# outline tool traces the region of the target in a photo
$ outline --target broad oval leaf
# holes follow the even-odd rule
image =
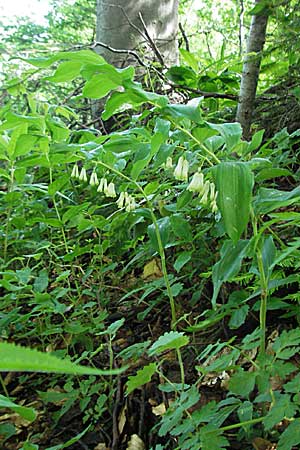
[[[253,174],[247,165],[241,162],[223,162],[216,166],[214,173],[218,195],[217,200],[218,206],[224,221],[225,230],[234,243],[237,243],[241,235],[245,230],[248,224],[252,199],[252,192],[254,181]]]

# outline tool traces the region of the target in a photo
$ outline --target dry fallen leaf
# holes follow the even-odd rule
[[[160,416],[164,415],[166,411],[166,407],[164,403],[162,403],[160,404],[152,407],[152,413],[156,416]]]
[[[131,437],[126,450],[145,450],[145,446],[142,440],[138,435],[134,434]]]
[[[253,439],[252,444],[255,450],[276,450],[277,447],[276,444],[273,444],[269,441],[259,437]]]
[[[102,443],[99,443],[94,449],[95,450],[110,450],[107,446],[106,448],[106,444]]]
[[[123,407],[119,415],[118,420],[118,429],[120,435],[122,433],[126,423],[126,414],[127,406]]]
[[[152,280],[159,278],[161,278],[163,276],[160,265],[160,261],[158,259],[154,258],[144,266],[142,277],[143,279]]]

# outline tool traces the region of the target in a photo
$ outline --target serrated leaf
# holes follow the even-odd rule
[[[285,394],[281,394],[275,391],[274,393],[275,401],[273,403],[271,408],[263,422],[266,430],[269,430],[284,419],[289,419],[293,418],[298,409],[297,405],[291,401],[290,395]]]
[[[285,384],[283,385],[285,392],[292,393],[299,393],[300,379],[300,373],[298,373],[293,379]]]
[[[200,432],[201,440],[201,447],[199,447],[203,450],[220,450],[224,449],[229,446],[229,443],[227,439],[223,436],[222,435],[222,431],[219,430],[212,425],[208,425],[201,428]]]
[[[18,371],[33,372],[45,372],[66,374],[97,375],[111,375],[118,374],[124,371],[125,369],[102,370],[78,365],[66,359],[62,360],[54,356],[31,348],[23,347],[10,343],[0,343],[0,372]]]
[[[277,450],[291,450],[294,446],[298,446],[300,443],[300,419],[298,418],[293,421],[281,435],[278,443]]]
[[[183,346],[187,345],[189,341],[188,337],[183,334],[185,333],[175,331],[171,331],[164,334],[164,335],[160,336],[158,340],[152,344],[148,351],[149,356],[153,356],[161,353],[167,350],[179,349]]]
[[[149,382],[156,371],[157,367],[156,363],[152,363],[148,365],[143,367],[142,369],[138,370],[136,375],[128,377],[126,393],[128,395],[133,391],[143,385]]]

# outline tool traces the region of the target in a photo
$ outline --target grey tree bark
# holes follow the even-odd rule
[[[123,65],[136,64],[134,57],[130,54],[114,52],[103,46],[106,46],[116,50],[129,50],[138,51],[142,60],[158,61],[163,65],[169,66],[178,62],[178,52],[176,38],[178,23],[178,8],[179,0],[97,0],[97,20],[96,41],[105,45],[96,47],[97,51],[110,63],[120,67]]]
[[[252,18],[247,44],[246,53],[243,64],[243,68],[236,119],[242,126],[244,139],[249,140],[251,136],[251,126],[255,100],[258,81],[263,48],[265,42],[268,19],[268,15],[261,11],[261,15],[254,15]],[[262,3],[263,0],[256,0],[255,5]]]

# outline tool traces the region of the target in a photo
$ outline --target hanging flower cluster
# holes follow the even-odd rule
[[[183,181],[188,181],[188,176],[189,164],[187,160],[182,156],[180,156],[180,157],[174,171],[174,176],[176,180]]]
[[[218,208],[216,202],[218,192],[216,192],[214,183],[207,181],[204,182],[204,175],[200,172],[199,168],[198,171],[193,175],[192,179],[187,188],[188,191],[193,192],[199,193],[200,201],[201,204],[205,205],[209,204],[212,210],[212,212],[216,212]]]
[[[136,204],[133,196],[128,194],[127,192],[121,192],[120,196],[116,203],[117,203],[117,205],[121,210],[124,206],[127,212],[129,212],[135,209],[136,208]]]
[[[90,176],[89,183],[92,186],[97,186],[97,192],[104,193],[105,196],[114,198],[116,197],[115,186],[113,182],[108,183],[106,178],[102,177],[99,183],[99,180],[97,174],[95,170],[94,169]],[[87,173],[85,168],[83,167],[79,174],[79,168],[77,164],[75,164],[72,170],[71,177],[80,180],[78,181],[88,182],[88,178]]]

